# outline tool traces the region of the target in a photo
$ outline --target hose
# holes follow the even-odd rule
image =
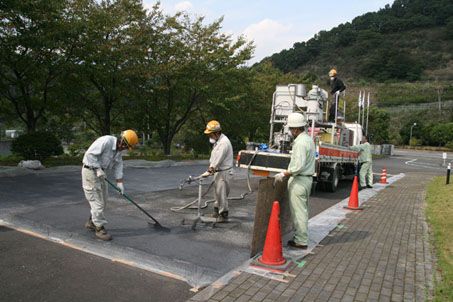
[[[250,168],[253,161],[258,153],[258,149],[253,155],[248,165],[247,170],[247,178],[248,192],[243,192],[240,196],[234,197],[228,197],[227,200],[241,200],[245,198],[249,194],[253,193],[250,182]],[[193,207],[191,206],[198,202],[198,198],[188,203],[187,204],[180,207],[171,207],[170,210],[174,212],[178,212],[185,209],[199,209],[195,206]],[[209,186],[207,190],[202,194],[202,198],[206,196],[206,195],[211,189],[215,182],[216,181],[212,181]],[[207,207],[209,203],[215,202],[215,199],[211,199],[205,201],[203,206],[199,207],[203,209]]]

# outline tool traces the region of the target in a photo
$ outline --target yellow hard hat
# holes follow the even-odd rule
[[[329,71],[329,76],[332,77],[336,76],[337,74],[336,68],[335,70],[334,68]]]
[[[206,134],[208,134],[217,132],[221,131],[221,127],[219,122],[215,120],[210,120],[212,121],[209,121],[204,132]]]
[[[124,141],[128,146],[129,150],[131,150],[139,141],[138,137],[135,131],[130,129],[122,132],[121,136]]]

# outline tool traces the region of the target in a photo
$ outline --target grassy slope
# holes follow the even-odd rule
[[[434,244],[436,249],[437,259],[437,268],[441,275],[441,279],[436,281],[435,297],[436,301],[453,301],[453,184],[445,185],[445,177],[439,177],[429,184],[427,194],[427,216],[434,235]]]

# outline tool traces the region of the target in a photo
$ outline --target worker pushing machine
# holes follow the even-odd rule
[[[372,161],[371,146],[368,141],[368,139],[365,135],[361,144],[354,146],[352,146],[349,148],[355,151],[359,151],[359,158],[358,158],[360,165],[360,171],[359,175],[360,183],[360,189],[366,188],[373,188],[373,182]]]
[[[329,72],[331,92],[332,98],[332,104],[329,111],[329,122],[335,122],[335,116],[342,115],[338,111],[339,102],[340,98],[339,96],[341,92],[343,92],[346,88],[342,80],[337,77],[337,73],[336,69],[331,69]]]
[[[127,130],[121,133],[120,139],[114,136],[108,135],[100,137],[94,141],[85,153],[83,158],[82,179],[82,184],[86,199],[88,200],[91,210],[91,214],[89,219],[85,225],[86,228],[95,232],[97,238],[107,241],[112,239],[112,235],[108,234],[104,226],[107,222],[104,216],[104,211],[107,199],[107,188],[105,180],[106,176],[105,170],[110,169],[113,171],[117,186],[123,195],[124,194],[123,173],[123,164],[121,151],[128,149],[131,150],[138,142],[138,137],[135,131],[131,130]]]
[[[275,176],[275,181],[282,181],[284,177],[289,177],[288,184],[288,193],[291,213],[295,230],[294,238],[288,241],[288,246],[305,250],[308,246],[308,202],[313,180],[313,175],[315,171],[315,148],[313,140],[306,132],[305,128],[307,124],[307,119],[302,113],[292,113],[288,116],[287,123],[294,140],[291,157],[288,169],[280,173]]]
[[[215,120],[211,120],[207,125],[204,133],[209,136],[209,140],[213,147],[210,158],[209,166],[208,170],[201,175],[203,177],[214,175],[215,200],[213,217],[217,218],[217,222],[223,223],[224,222],[228,222],[228,197],[230,188],[229,187],[229,173],[233,166],[233,149],[230,141],[226,135],[221,132],[221,127],[219,122]]]

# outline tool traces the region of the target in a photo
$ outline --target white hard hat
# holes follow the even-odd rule
[[[288,115],[287,123],[288,127],[293,128],[297,128],[306,126],[307,122],[306,118],[303,114],[299,113],[292,113]]]

